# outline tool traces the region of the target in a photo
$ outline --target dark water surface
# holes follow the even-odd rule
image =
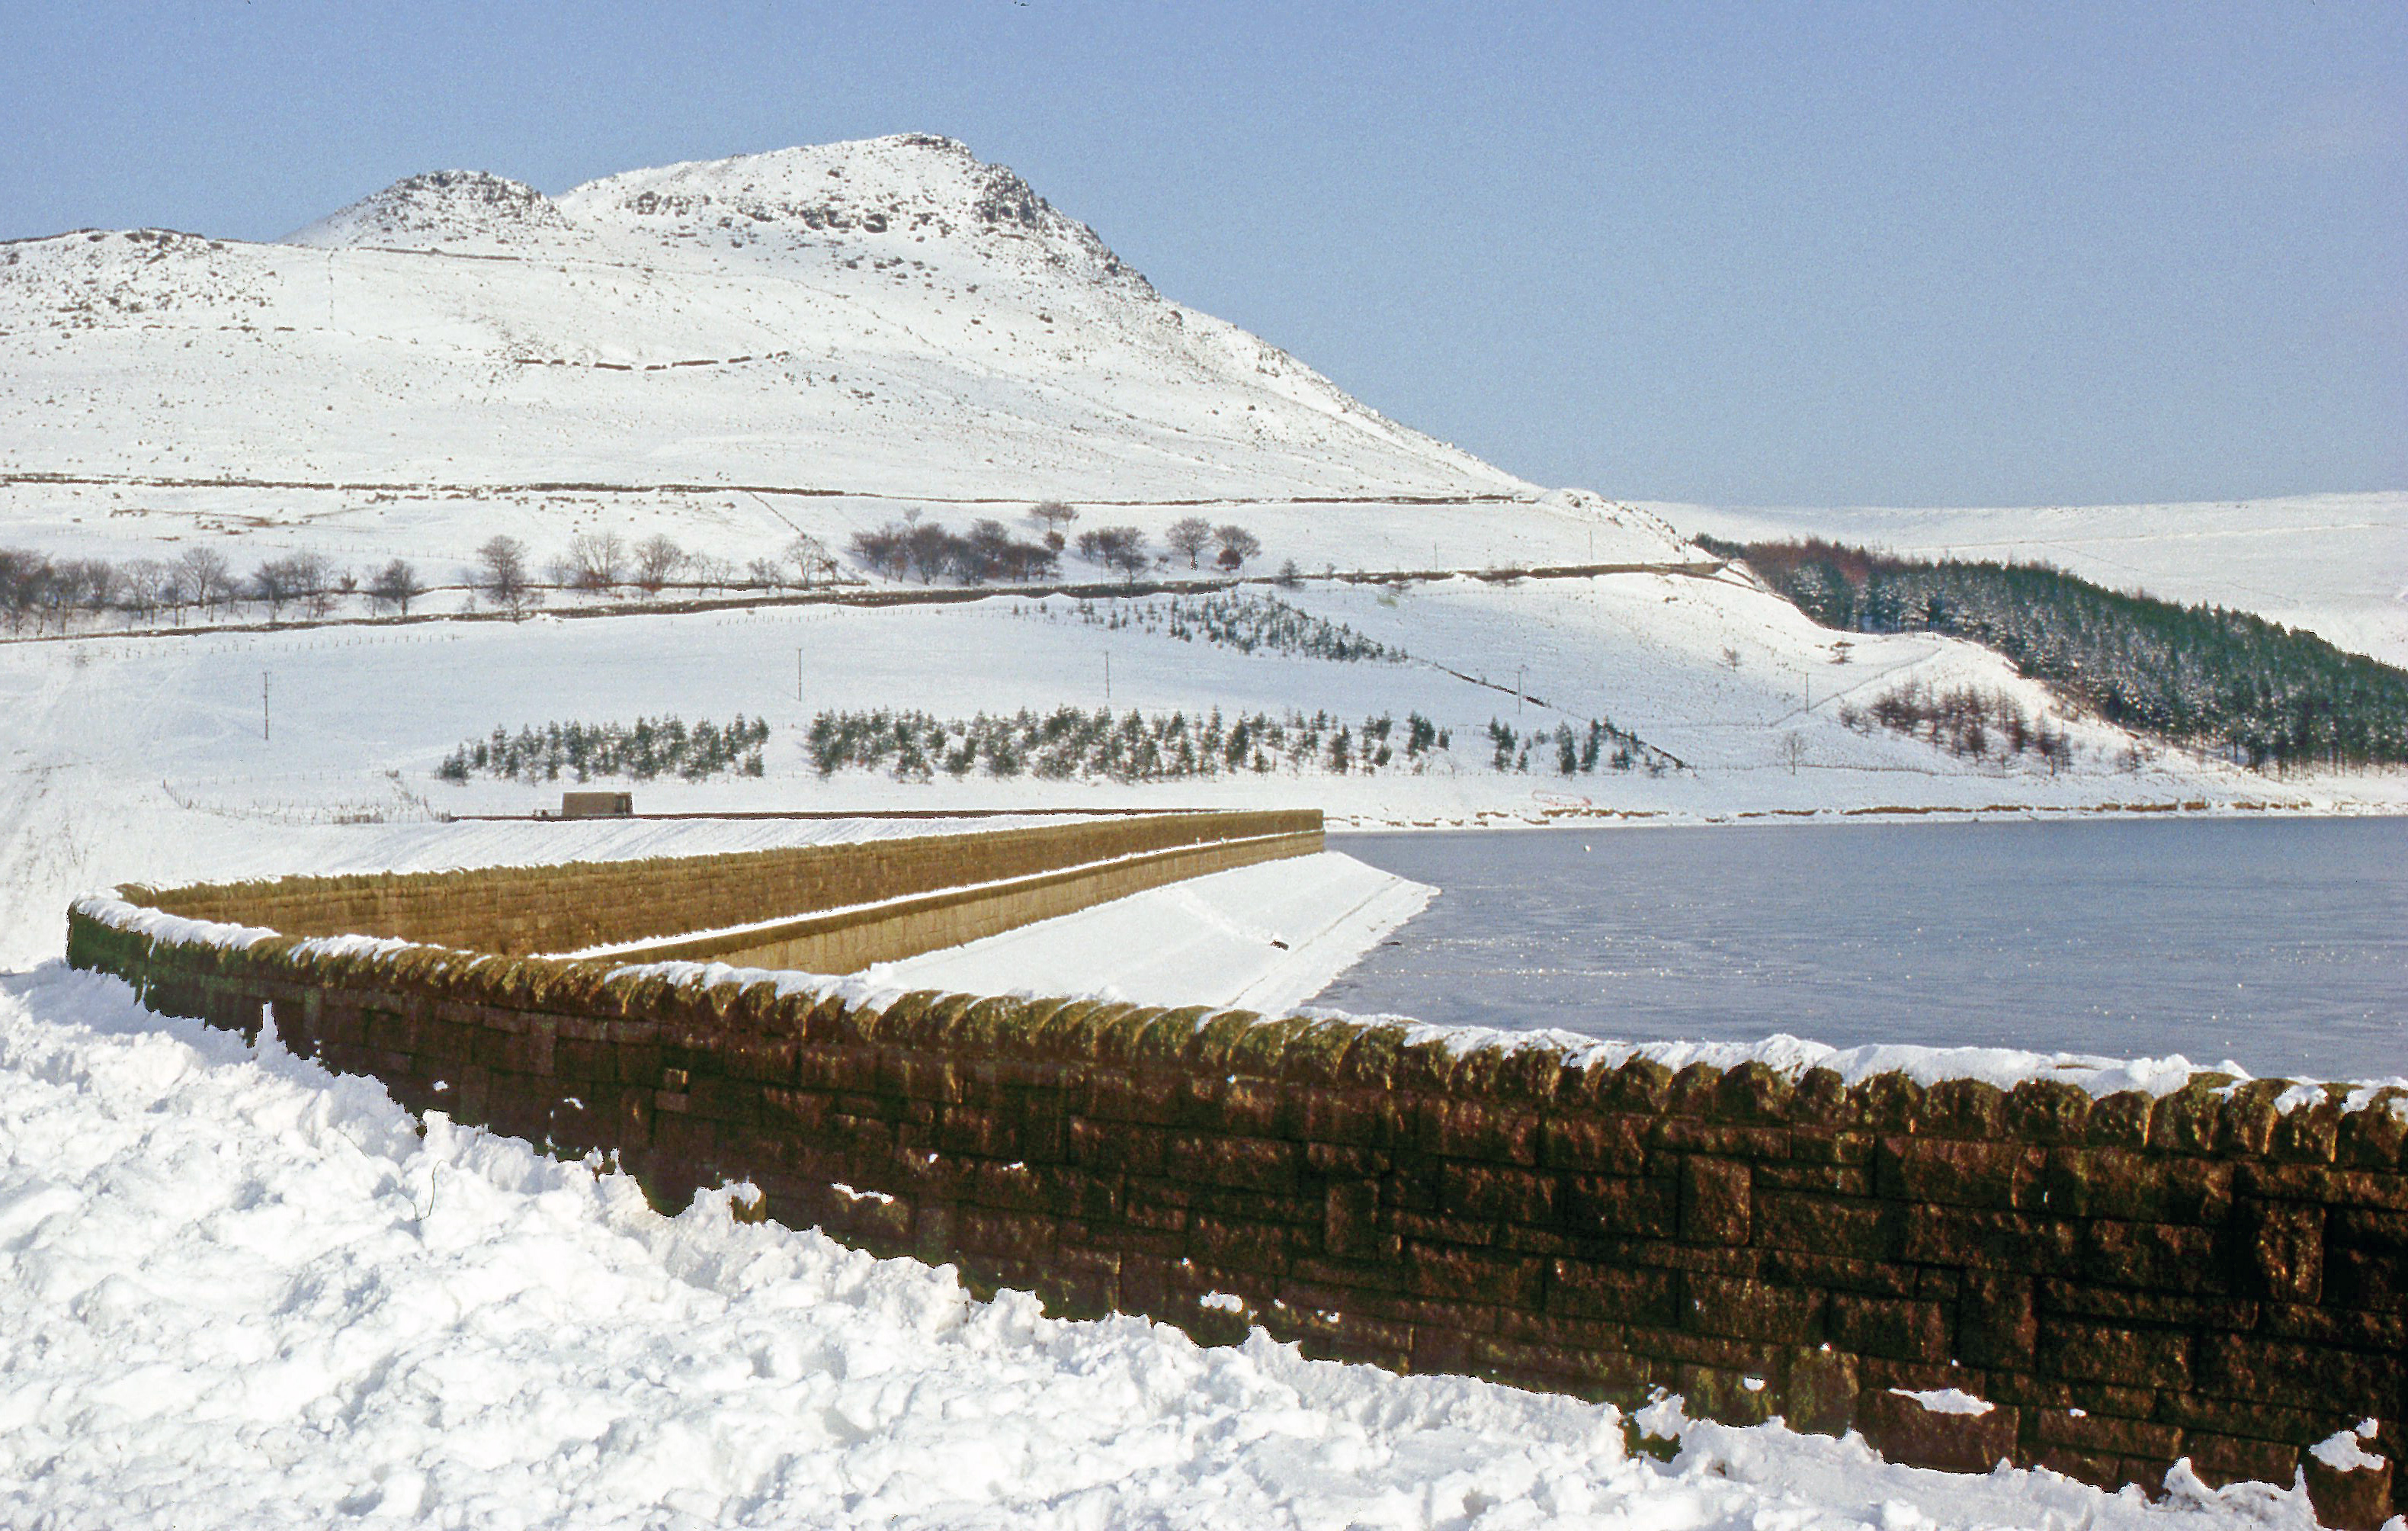
[[[1331,848],[1443,890],[1430,908],[1318,996],[1314,1004],[1447,1023],[1543,1027],[1629,1039],[1752,1040],[1780,1031],[1842,1047],[1876,1042],[1988,1046],[2239,1062],[2254,1075],[2355,1078],[2408,1075],[2408,819],[2217,819],[2212,820],[1749,827],[1330,836]]]

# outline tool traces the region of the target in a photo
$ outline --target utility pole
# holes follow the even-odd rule
[[[262,678],[263,742],[268,742],[271,738],[271,722],[269,705],[269,672],[263,670]]]
[[[1524,676],[1526,672],[1526,667],[1517,667],[1516,693],[1517,704],[1517,718],[1522,715],[1524,697]]]
[[[796,652],[796,700],[799,704],[803,700],[804,676],[803,649],[798,645]]]
[[[1111,702],[1111,661],[1109,650],[1104,652],[1104,701],[1106,712],[1110,711]]]

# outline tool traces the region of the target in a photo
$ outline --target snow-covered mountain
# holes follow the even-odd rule
[[[0,253],[0,471],[13,476],[268,481],[304,485],[741,484],[906,497],[1127,499],[1524,497],[1531,485],[1379,414],[1271,344],[1160,296],[1086,226],[1054,209],[1015,174],[943,137],[911,135],[633,171],[552,196],[495,175],[449,171],[410,177],[269,245],[158,231],[81,232],[13,243]]]

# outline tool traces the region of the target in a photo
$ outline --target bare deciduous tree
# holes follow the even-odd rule
[[[509,611],[514,620],[522,616],[533,599],[534,591],[527,573],[525,547],[517,539],[498,534],[480,546],[471,582],[491,602]]]
[[[1191,569],[1197,567],[1203,550],[1213,543],[1215,533],[1211,523],[1201,516],[1189,516],[1173,523],[1165,533],[1166,541],[1172,549],[1186,556]]]
[[[854,556],[873,571],[896,579],[903,578],[910,560],[909,542],[913,528],[909,525],[890,522],[879,528],[858,532],[852,539],[851,549]]]
[[[168,566],[156,559],[142,557],[131,560],[120,573],[121,601],[126,611],[139,621],[146,623],[154,620],[166,599],[172,578]]]
[[[689,560],[684,551],[666,534],[655,534],[636,546],[633,553],[636,584],[648,595],[657,595]]]
[[[1260,542],[1251,531],[1237,524],[1226,524],[1216,527],[1213,534],[1221,548],[1217,562],[1220,568],[1233,573],[1241,569],[1245,563],[1259,556],[1262,550]]]
[[[808,588],[822,581],[834,579],[838,567],[837,558],[820,540],[808,534],[799,534],[784,550],[785,562],[795,569],[801,586]]]
[[[332,609],[338,588],[337,572],[329,558],[320,553],[301,552],[291,556],[288,561],[293,582],[293,595],[302,603],[307,614],[313,618],[325,616]]]
[[[265,607],[268,623],[272,626],[280,620],[283,608],[294,599],[297,592],[298,575],[290,558],[264,560],[249,580],[250,594]]]
[[[224,558],[213,550],[196,547],[185,551],[178,560],[185,598],[200,607],[205,616],[215,613],[231,600],[236,592],[236,583]]]
[[[1062,535],[1068,525],[1079,518],[1079,511],[1060,499],[1047,499],[1033,505],[1029,513],[1030,516],[1044,526],[1050,534]]]
[[[942,527],[934,523],[913,525],[905,536],[905,552],[912,571],[924,583],[932,582],[937,575],[947,571],[954,563],[954,545],[958,540]]]
[[[627,555],[625,544],[616,532],[601,531],[580,534],[571,540],[568,556],[572,582],[577,588],[589,591],[612,591],[624,581]]]
[[[1135,527],[1116,527],[1094,529],[1081,535],[1080,545],[1082,556],[1123,573],[1127,582],[1133,585],[1137,574],[1148,569],[1153,556],[1144,532]]]
[[[371,599],[377,604],[393,608],[400,614],[407,615],[412,601],[424,592],[425,587],[410,562],[397,557],[392,560],[378,572],[370,585]]]

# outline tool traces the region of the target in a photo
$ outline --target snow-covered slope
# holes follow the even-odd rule
[[[0,472],[75,478],[273,481],[299,485],[742,484],[910,497],[1126,499],[1526,495],[1529,485],[1370,411],[1274,346],[1159,296],[1085,226],[1054,209],[1015,175],[949,139],[913,135],[635,171],[552,198],[504,178],[461,171],[414,176],[268,246],[157,231],[84,232],[13,243],[0,253]]]
[[[2163,599],[2248,610],[2284,624],[2312,629],[2340,646],[2398,665],[2408,665],[2408,492],[2304,496],[2269,500],[2147,505],[1961,510],[1870,508],[1773,510],[1679,506],[1656,507],[1685,527],[1740,541],[1813,535],[1914,555],[2045,561],[2114,589],[2141,589]]]

